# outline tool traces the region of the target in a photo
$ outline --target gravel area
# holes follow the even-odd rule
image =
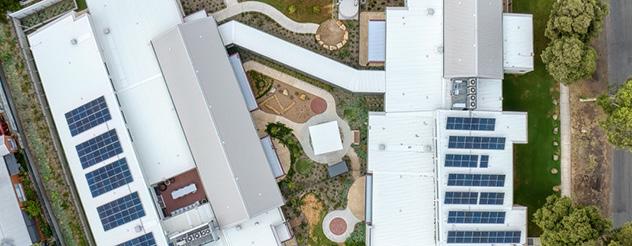
[[[200,10],[204,9],[209,13],[213,13],[225,8],[226,8],[226,6],[223,0],[180,0],[181,4],[186,15],[196,12]]]

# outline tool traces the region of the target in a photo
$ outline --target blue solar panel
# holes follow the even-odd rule
[[[148,233],[118,245],[116,246],[153,246],[157,245],[155,241],[154,237],[152,233]]]
[[[145,214],[137,192],[131,194],[115,200],[98,207],[97,208],[98,213],[102,224],[105,231],[109,230],[139,218],[143,217]]]
[[[111,119],[111,116],[108,109],[107,104],[103,96],[102,96],[66,113],[65,116],[72,136],[75,136],[83,132],[107,121]]]
[[[476,192],[446,192],[445,195],[444,203],[447,204],[475,204],[477,203],[478,193]]]
[[[468,167],[472,168],[477,166],[478,156],[479,155],[469,155],[451,154],[447,154],[446,157],[445,162],[445,166],[448,167]]]
[[[520,243],[521,233],[520,231],[449,231],[448,236],[447,243],[455,243],[459,244],[474,243]]]
[[[487,155],[482,155],[480,159],[480,163],[479,167],[482,168],[487,168],[488,166],[489,160],[489,156]]]
[[[481,194],[479,204],[484,205],[502,205],[504,200],[504,193],[492,192],[481,192]]]
[[[503,224],[505,221],[505,212],[499,212],[477,211],[450,211],[448,217],[448,223],[451,224]]]
[[[451,130],[469,130],[490,131],[494,131],[495,127],[495,118],[486,118],[464,117],[447,117],[447,124],[446,129]]]
[[[461,149],[496,149],[500,150],[505,148],[505,137],[486,137],[464,136],[450,136],[449,141],[448,148]]]
[[[130,172],[125,157],[96,170],[86,174],[86,178],[93,197],[96,197],[102,194],[124,185],[132,182],[133,180],[132,176]]]
[[[97,136],[76,146],[76,150],[79,156],[82,166],[84,169],[91,166],[103,161],[118,154],[122,153],[122,148],[115,130],[113,128],[112,130]]]
[[[476,186],[497,187],[503,187],[505,180],[505,175],[476,174],[449,174],[448,179],[448,186]]]

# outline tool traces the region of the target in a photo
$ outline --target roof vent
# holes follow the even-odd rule
[[[434,15],[435,11],[433,8],[428,8],[427,11],[427,15],[432,16]]]
[[[443,54],[444,50],[444,47],[442,46],[438,46],[437,49],[437,51],[439,54]]]
[[[384,144],[379,144],[378,148],[379,146],[379,150],[384,151],[386,149],[386,145]]]
[[[72,39],[71,39],[70,43],[73,45],[77,45],[78,44],[78,40],[74,38]]]
[[[142,225],[138,225],[134,227],[136,233],[137,231],[137,233],[143,231],[143,226]]]
[[[105,29],[104,27],[103,33],[107,35],[108,34],[110,33],[110,30],[107,26]]]

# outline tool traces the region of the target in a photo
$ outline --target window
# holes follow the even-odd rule
[[[118,154],[122,153],[122,148],[120,144],[115,130],[114,129],[97,136],[91,139],[76,146],[76,150],[79,156],[82,166],[84,169],[91,166],[101,162],[105,160]]]
[[[105,100],[103,96],[102,96],[66,113],[65,115],[71,135],[71,136],[75,136],[81,133],[107,121],[111,119],[111,115],[110,114]]]
[[[451,224],[503,224],[505,220],[505,212],[499,212],[477,211],[450,211],[448,217],[448,223]]]
[[[449,231],[448,236],[447,243],[456,243],[460,244],[475,243],[520,243],[521,233],[520,231]]]
[[[451,154],[447,154],[445,158],[445,166],[448,167],[468,167],[473,168],[477,167],[478,155],[467,155]]]
[[[107,231],[114,228],[127,223],[134,220],[146,216],[137,192],[131,194],[115,200],[98,207],[97,208],[98,214],[101,220],[104,230]]]
[[[86,178],[93,197],[95,197],[119,187],[132,182],[133,180],[132,176],[130,172],[125,157],[96,170],[86,174]]]
[[[445,195],[444,203],[447,204],[476,204],[478,196],[478,192],[446,192]]]
[[[500,175],[478,174],[449,174],[448,179],[448,186],[476,186],[499,187],[504,187],[505,175]]]
[[[494,131],[495,127],[495,118],[487,118],[465,117],[448,117],[447,122],[446,129],[451,130],[469,130],[490,131]]]
[[[484,205],[502,205],[504,200],[504,193],[490,192],[481,192],[481,194],[479,204]]]
[[[459,149],[495,149],[500,150],[504,149],[505,143],[505,137],[486,137],[464,136],[450,136],[449,139],[448,148]]]

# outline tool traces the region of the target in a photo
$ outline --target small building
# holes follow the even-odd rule
[[[342,141],[340,135],[340,133],[337,121],[332,121],[323,123],[309,127],[309,131],[311,142],[312,147],[315,155],[319,155],[341,150],[343,149]]]
[[[384,63],[386,58],[386,20],[369,20],[368,25],[368,63]]]
[[[523,74],[534,70],[533,34],[533,15],[528,14],[503,13],[503,67],[505,73],[514,74]]]
[[[346,161],[342,161],[334,164],[328,165],[328,173],[330,178],[338,176],[345,173],[349,171]]]

